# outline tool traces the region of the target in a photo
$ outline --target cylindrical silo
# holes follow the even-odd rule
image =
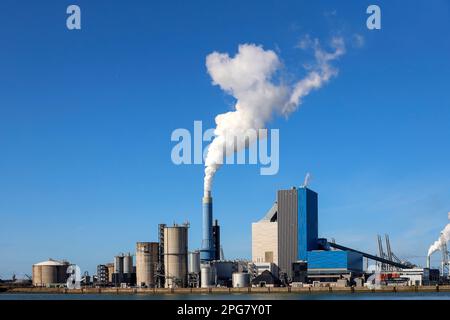
[[[41,265],[41,273],[42,285],[46,286],[45,285],[58,283],[58,269],[56,265],[48,264],[50,265]]]
[[[154,287],[156,283],[155,274],[157,266],[158,260],[158,250],[159,242],[137,242],[136,247],[136,282],[138,287]]]
[[[249,287],[250,283],[250,273],[236,272],[232,274],[232,284],[234,288]]]
[[[187,287],[187,270],[188,236],[188,225],[183,225],[181,226],[176,225],[164,228],[164,255],[165,277],[165,287]]]
[[[69,262],[61,262],[53,259],[49,259],[48,261],[41,262],[33,265],[32,270],[32,282],[34,286],[47,286],[53,284],[60,284],[65,283],[67,277],[66,273]]]
[[[201,265],[201,272],[200,276],[201,288],[208,288],[215,285],[215,268],[212,266],[208,264],[205,264]]]
[[[119,256],[115,256],[114,261],[114,273],[118,274],[122,274],[123,272],[124,260],[124,256],[122,255],[117,255]]]
[[[133,256],[129,253],[123,257],[123,272],[128,274],[133,273]]]
[[[188,273],[200,274],[200,251],[192,251],[194,252],[189,252],[188,259]]]
[[[32,268],[32,282],[33,286],[42,286],[42,273],[41,269],[39,265],[33,265]]]

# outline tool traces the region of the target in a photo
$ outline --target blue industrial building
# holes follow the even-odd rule
[[[290,278],[292,275],[292,266],[294,262],[302,261],[307,263],[308,269],[308,274],[312,273],[335,274],[361,273],[363,269],[363,255],[357,252],[350,250],[338,250],[331,247],[327,240],[318,238],[318,194],[306,187],[300,187],[287,190],[279,190],[277,194],[277,201],[262,221],[264,223],[277,223],[277,250],[276,254],[277,258],[276,262],[281,272],[287,274]],[[262,236],[258,235],[255,238]]]
[[[318,194],[306,187],[296,188],[298,199],[298,233],[297,237],[298,245],[298,252],[297,259],[308,262],[308,270],[313,271],[331,271],[331,270],[343,272],[362,272],[363,268],[363,258],[361,254],[350,251],[331,250],[327,243],[326,239],[318,239]]]
[[[298,260],[308,260],[308,251],[316,250],[318,247],[318,194],[315,192],[307,188],[301,188],[297,190],[298,200],[298,234],[297,238],[298,242]]]
[[[351,272],[361,272],[363,268],[363,263],[361,254],[349,251],[345,251],[333,250],[327,251],[322,250],[318,251],[308,251],[306,262],[307,261],[309,270],[321,271],[328,271],[331,269],[338,271]]]

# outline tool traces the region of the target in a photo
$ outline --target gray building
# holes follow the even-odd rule
[[[267,213],[263,219],[252,225],[252,259],[254,263],[258,262],[274,263],[279,267],[279,271],[292,277],[292,263],[299,260],[308,260],[307,255],[309,251],[316,250],[318,246],[318,195],[313,191],[305,187],[298,188],[294,188],[286,190],[279,190],[277,193],[277,201]]]

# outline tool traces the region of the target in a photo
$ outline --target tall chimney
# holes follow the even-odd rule
[[[214,256],[214,260],[221,260],[220,251],[220,227],[218,223],[218,222],[217,218],[214,222],[212,229],[213,239],[214,251],[215,249]]]
[[[431,261],[431,257],[429,254],[427,257],[427,268],[430,269],[430,263],[431,265],[430,259]]]
[[[202,261],[206,262],[214,260],[215,255],[213,237],[212,226],[213,216],[211,191],[206,191],[204,195],[202,203],[203,213],[203,226],[202,241],[202,245],[200,255]]]

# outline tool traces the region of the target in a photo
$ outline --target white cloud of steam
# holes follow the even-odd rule
[[[308,41],[301,43],[302,48],[308,48],[309,45],[314,49],[316,64],[315,68],[303,79],[297,82],[292,92],[289,102],[283,107],[283,114],[288,114],[296,110],[298,106],[302,103],[302,98],[310,93],[311,90],[320,88],[323,84],[329,81],[333,76],[337,76],[338,70],[329,64],[330,62],[337,59],[345,53],[345,46],[343,38],[333,38],[331,44],[335,51],[333,52],[327,52],[322,50],[319,42],[317,39]]]
[[[345,53],[345,46],[342,38],[334,38],[331,43],[332,52],[323,51],[318,40],[310,40],[298,45],[303,49],[310,48],[314,50],[315,64],[308,70],[308,74],[301,80],[291,85],[285,84],[273,78],[282,67],[282,63],[275,52],[254,44],[245,44],[239,45],[238,52],[233,58],[226,53],[213,52],[206,57],[206,66],[214,84],[236,99],[234,110],[229,112],[217,115],[215,119],[216,124],[214,140],[209,145],[205,161],[204,192],[211,191],[213,177],[222,164],[225,157],[242,150],[256,141],[257,137],[249,133],[264,128],[273,115],[282,115],[287,116],[298,108],[303,98],[313,90],[319,88],[337,74],[338,70],[331,66],[330,62],[338,58]]]
[[[428,256],[432,255],[435,252],[442,249],[442,247],[446,244],[447,244],[450,239],[450,224],[447,224],[445,228],[442,231],[438,240],[433,243],[430,247],[428,251]]]

